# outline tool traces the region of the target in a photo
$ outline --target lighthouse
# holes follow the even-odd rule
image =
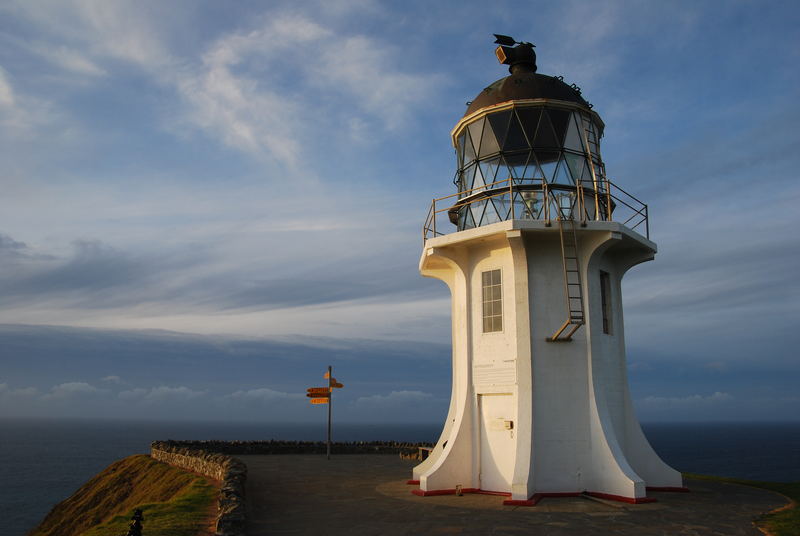
[[[511,73],[480,91],[450,134],[456,153],[455,193],[433,200],[424,227],[424,245],[419,267],[422,275],[442,280],[450,289],[452,304],[452,389],[449,409],[440,437],[428,458],[413,469],[414,494],[423,495],[469,492],[504,495],[506,505],[530,505],[547,495],[587,494],[629,502],[647,502],[647,490],[683,490],[682,476],[659,458],[643,434],[632,405],[627,378],[621,288],[622,277],[631,267],[654,258],[657,245],[649,239],[648,206],[609,180],[599,149],[605,124],[577,86],[560,78],[537,73],[534,45],[497,34],[497,58]]]

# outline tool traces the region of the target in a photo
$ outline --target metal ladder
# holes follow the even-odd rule
[[[564,277],[564,287],[566,302],[567,318],[564,323],[551,337],[547,338],[547,342],[571,342],[572,335],[585,323],[585,318],[582,283],[580,273],[580,264],[578,255],[577,236],[574,220],[571,213],[565,214],[563,209],[559,208],[559,215],[558,219]]]

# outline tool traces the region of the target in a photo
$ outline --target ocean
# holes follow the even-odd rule
[[[224,423],[220,422],[144,422],[84,420],[42,420],[1,419],[0,427],[0,525],[7,536],[21,536],[38,523],[55,504],[67,497],[92,476],[114,461],[133,454],[149,452],[149,442],[158,439],[204,439],[243,440],[279,439],[292,440],[324,440],[325,424]],[[644,423],[643,428],[654,448],[667,463],[680,471],[771,481],[800,481],[800,423]],[[441,429],[441,424],[371,425],[334,423],[334,441],[385,440],[435,442]]]

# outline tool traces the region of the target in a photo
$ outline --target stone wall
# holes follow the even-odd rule
[[[277,440],[257,441],[169,441],[156,442],[160,445],[178,449],[200,450],[209,453],[232,455],[302,454],[326,454],[326,442],[288,441]],[[433,447],[432,443],[420,443],[385,441],[373,441],[369,442],[331,442],[331,454],[405,454],[416,453],[419,447]]]
[[[184,442],[180,445],[173,444],[178,442],[166,442],[156,441],[151,444],[151,457],[167,464],[205,475],[221,482],[216,523],[216,532],[218,536],[244,536],[246,519],[245,496],[246,467],[244,463],[228,455],[215,452],[195,446],[196,442]]]

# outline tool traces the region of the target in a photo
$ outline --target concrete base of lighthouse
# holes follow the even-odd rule
[[[566,319],[561,248],[558,225],[548,226],[543,221],[509,220],[427,240],[420,264],[421,274],[445,281],[452,294],[453,373],[451,402],[443,431],[429,457],[413,469],[413,479],[419,481],[419,494],[445,493],[457,489],[508,494],[512,504],[522,504],[538,494],[570,494],[588,492],[631,502],[644,501],[647,488],[682,488],[681,474],[664,463],[647,442],[632,408],[626,372],[620,281],[629,267],[654,258],[655,244],[616,222],[589,222],[577,232],[586,321],[569,342],[551,342],[547,340]],[[482,320],[482,272],[500,269],[502,276],[503,330],[484,334]]]

